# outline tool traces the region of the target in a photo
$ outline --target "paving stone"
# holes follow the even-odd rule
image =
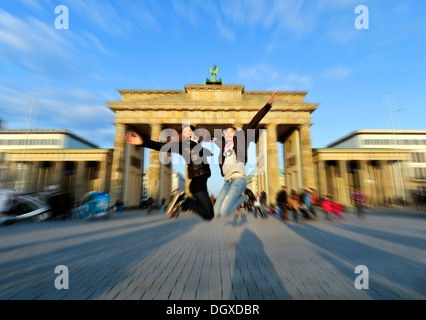
[[[345,213],[346,221],[330,222],[325,220],[285,224],[275,217],[256,219],[246,211],[227,218],[205,222],[192,214],[182,214],[178,221],[170,221],[166,215],[154,212],[149,215],[139,210],[129,210],[114,215],[108,220],[94,221],[76,220],[66,221],[24,222],[0,228],[0,300],[71,300],[75,299],[100,300],[230,300],[239,299],[258,300],[293,299],[297,300],[384,299],[426,299],[426,213],[407,209],[378,209],[368,212],[365,219],[360,220],[352,213]],[[358,264],[367,266],[369,273],[369,289],[355,289],[355,268]],[[68,269],[69,290],[56,289],[54,283],[59,275],[53,271],[57,265],[65,265]]]

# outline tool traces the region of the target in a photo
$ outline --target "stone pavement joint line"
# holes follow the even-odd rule
[[[89,221],[75,219],[70,221],[22,222],[0,228],[0,300],[34,299],[39,300],[114,300],[233,300],[342,299],[426,299],[426,213],[398,209],[381,209],[368,212],[365,219],[360,219],[352,212],[345,213],[346,220],[331,222],[320,216],[320,221],[284,223],[276,217],[256,218],[243,210],[229,217],[206,222],[192,214],[182,214],[178,221],[170,221],[167,216],[154,211],[150,214],[137,210],[127,210],[120,214],[113,214],[109,220]],[[67,266],[69,289],[56,289],[54,280],[60,275],[54,272],[57,265]],[[355,268],[358,264],[368,267],[368,289],[357,289]]]

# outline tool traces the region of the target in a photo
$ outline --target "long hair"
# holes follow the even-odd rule
[[[183,141],[182,137],[182,133],[185,128],[190,127],[193,132],[193,134],[196,129],[196,127],[192,125],[186,124],[182,125],[182,126],[178,128],[177,133],[178,131],[178,141],[181,142]]]

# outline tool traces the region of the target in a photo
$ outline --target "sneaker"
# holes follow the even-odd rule
[[[177,208],[173,208],[171,211],[170,215],[170,219],[178,220],[180,215],[180,210]]]
[[[176,193],[172,198],[165,211],[165,214],[170,214],[173,208],[178,201],[179,198],[183,199],[182,198],[184,195],[185,197],[185,192],[180,192],[182,193]]]
[[[171,209],[170,214],[170,219],[175,219],[176,221],[179,217],[180,211],[182,208],[184,203],[187,198],[186,194],[182,194],[184,195],[179,196],[175,204]]]

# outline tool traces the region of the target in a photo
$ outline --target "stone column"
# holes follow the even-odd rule
[[[388,202],[388,198],[392,198],[392,188],[391,175],[388,163],[389,162],[385,160],[381,160],[380,162],[381,170],[381,180],[380,180],[382,192],[382,205],[386,206]]]
[[[318,161],[317,165],[318,169],[318,179],[319,179],[318,183],[319,189],[316,191],[320,194],[318,195],[324,195],[328,193],[327,186],[326,164],[326,161]]]
[[[370,204],[374,206],[375,206],[378,204],[377,199],[378,197],[377,192],[378,180],[377,175],[377,171],[376,167],[372,161],[368,169],[371,182],[372,182],[371,185],[370,193],[371,191],[370,198]]]
[[[62,161],[55,161],[52,170],[52,184],[59,187],[62,191],[62,182],[64,166],[64,162]]]
[[[379,191],[378,200],[378,204],[382,206],[383,204],[384,206],[385,192],[384,173],[384,162],[382,161],[378,161],[379,165],[378,176],[377,180],[378,186],[378,193]]]
[[[299,129],[300,133],[300,153],[302,165],[303,175],[303,187],[313,187],[315,184],[313,165],[312,151],[310,133],[310,124],[302,124]]]
[[[392,199],[393,198],[393,194],[392,192],[393,188],[392,181],[392,175],[388,161],[382,161],[383,169],[383,173],[384,193],[384,204],[385,206],[389,205],[389,203],[388,199]]]
[[[330,176],[330,181],[329,192],[333,198],[334,200],[338,201],[338,182],[336,172],[336,166],[338,165],[331,165],[329,166]]]
[[[160,191],[162,186],[162,182],[160,178],[161,166],[159,154],[159,151],[154,150],[150,149],[150,160],[148,174],[148,198],[151,197],[154,199],[154,203],[158,205],[161,203],[160,195]],[[151,140],[159,141],[160,135],[162,128],[161,124],[151,124]]]
[[[402,186],[403,190],[402,194],[404,203],[404,206],[407,205],[407,201],[409,201],[409,194],[407,191],[410,185],[410,178],[409,169],[407,164],[407,160],[405,159],[406,160],[401,160],[401,169],[400,169],[402,172]]]
[[[98,176],[99,182],[99,191],[103,192],[107,192],[106,184],[107,174],[107,160],[103,159],[100,163],[99,178]]]
[[[8,188],[10,189],[17,190],[19,186],[18,183],[19,183],[18,179],[19,175],[19,170],[18,166],[19,162],[15,161],[16,162],[10,162],[9,167],[8,180]]]
[[[21,178],[24,183],[24,190],[28,192],[36,192],[38,187],[39,178],[40,170],[40,162],[36,161],[35,161],[30,164],[29,162],[25,163],[24,162],[24,167],[28,168],[28,166],[31,168],[29,172],[30,172],[28,176],[27,177],[25,173],[24,175],[25,170],[23,173]]]
[[[359,161],[359,174],[360,190],[365,194],[368,192],[367,189],[369,177],[367,168],[367,164],[366,161],[360,160]]]
[[[267,182],[266,186],[268,188],[265,190],[268,194],[268,203],[271,201],[275,201],[277,193],[281,190],[280,182],[279,177],[279,164],[277,142],[277,126],[274,124],[269,124],[266,126],[267,132]]]
[[[124,150],[126,126],[120,123],[115,123],[116,131],[114,149],[111,172],[111,186],[110,190],[111,198],[111,203],[115,203],[116,199],[121,199],[123,196],[123,185],[124,163]]]
[[[345,205],[351,205],[351,200],[350,195],[351,197],[351,191],[349,187],[349,180],[348,175],[346,161],[344,160],[340,160],[342,161],[339,161],[340,170],[340,174],[342,178],[343,184],[342,197],[343,195],[342,203]]]
[[[390,185],[390,197],[393,205],[394,203],[395,205],[396,197],[396,178],[394,170],[394,166],[396,162],[395,162],[391,161],[393,162],[388,163],[388,170]]]
[[[75,181],[75,187],[74,191],[75,199],[81,199],[84,194],[88,191],[87,188],[87,162],[83,161],[78,161],[80,162],[76,162],[77,167]]]

